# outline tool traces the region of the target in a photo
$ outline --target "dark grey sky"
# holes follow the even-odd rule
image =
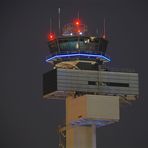
[[[148,148],[148,99],[147,89],[148,77],[148,64],[147,60],[148,48],[147,44],[148,26],[148,5],[147,1],[139,0],[125,1],[127,0],[93,0],[89,1],[83,0],[70,1],[62,0],[12,0],[2,0],[0,6],[0,44],[1,74],[0,109],[0,148],[54,148],[58,147],[58,137],[56,133],[57,126],[65,117],[65,106],[64,102],[56,101],[53,100],[47,101],[42,100],[42,74],[48,70],[49,66],[43,61],[48,54],[47,41],[47,36],[49,29],[49,17],[52,16],[54,25],[53,29],[57,30],[57,8],[61,6],[62,24],[69,22],[77,15],[78,10],[82,19],[86,22],[91,33],[94,33],[97,27],[102,27],[103,18],[106,17],[107,26],[107,30],[110,42],[108,50],[108,54],[112,59],[112,66],[124,68],[134,68],[139,74],[140,84],[140,96],[138,100],[130,106],[125,107],[121,111],[121,119],[119,123],[98,129],[97,130],[97,148]]]

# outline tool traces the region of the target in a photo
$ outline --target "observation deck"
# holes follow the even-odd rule
[[[49,62],[53,61],[58,63],[59,62],[65,61],[82,60],[93,61],[97,61],[98,59],[104,62],[109,62],[111,61],[105,54],[108,42],[108,41],[102,38],[97,37],[81,36],[65,36],[67,37],[63,37],[55,38],[55,39],[48,42],[48,44],[50,55],[46,60],[46,62]]]

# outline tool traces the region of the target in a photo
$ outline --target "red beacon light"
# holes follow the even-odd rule
[[[55,38],[55,33],[49,33],[48,36],[48,40],[51,41],[55,39],[56,37]]]
[[[80,21],[79,19],[78,19],[74,21],[74,24],[77,26],[79,26],[81,22]]]

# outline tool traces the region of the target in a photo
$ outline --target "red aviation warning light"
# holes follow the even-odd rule
[[[82,31],[83,29],[82,24],[80,20],[81,19],[78,19],[74,20],[74,32],[78,35],[82,35]]]
[[[76,35],[80,36],[78,35],[84,35],[87,30],[87,26],[84,24],[82,22],[79,18],[77,18],[72,21],[72,22],[65,25],[64,24],[63,31],[63,36],[76,36],[74,35],[78,36]]]
[[[48,40],[51,41],[55,39],[56,37],[55,38],[55,33],[49,33],[48,36]]]
[[[74,21],[74,24],[77,26],[79,26],[81,23],[82,22],[78,19]]]

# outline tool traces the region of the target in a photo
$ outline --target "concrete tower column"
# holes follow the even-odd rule
[[[71,126],[70,123],[71,116],[73,116],[73,112],[71,108],[72,99],[74,99],[73,96],[68,96],[66,99],[66,148],[96,148],[96,127],[95,125],[89,126]]]

